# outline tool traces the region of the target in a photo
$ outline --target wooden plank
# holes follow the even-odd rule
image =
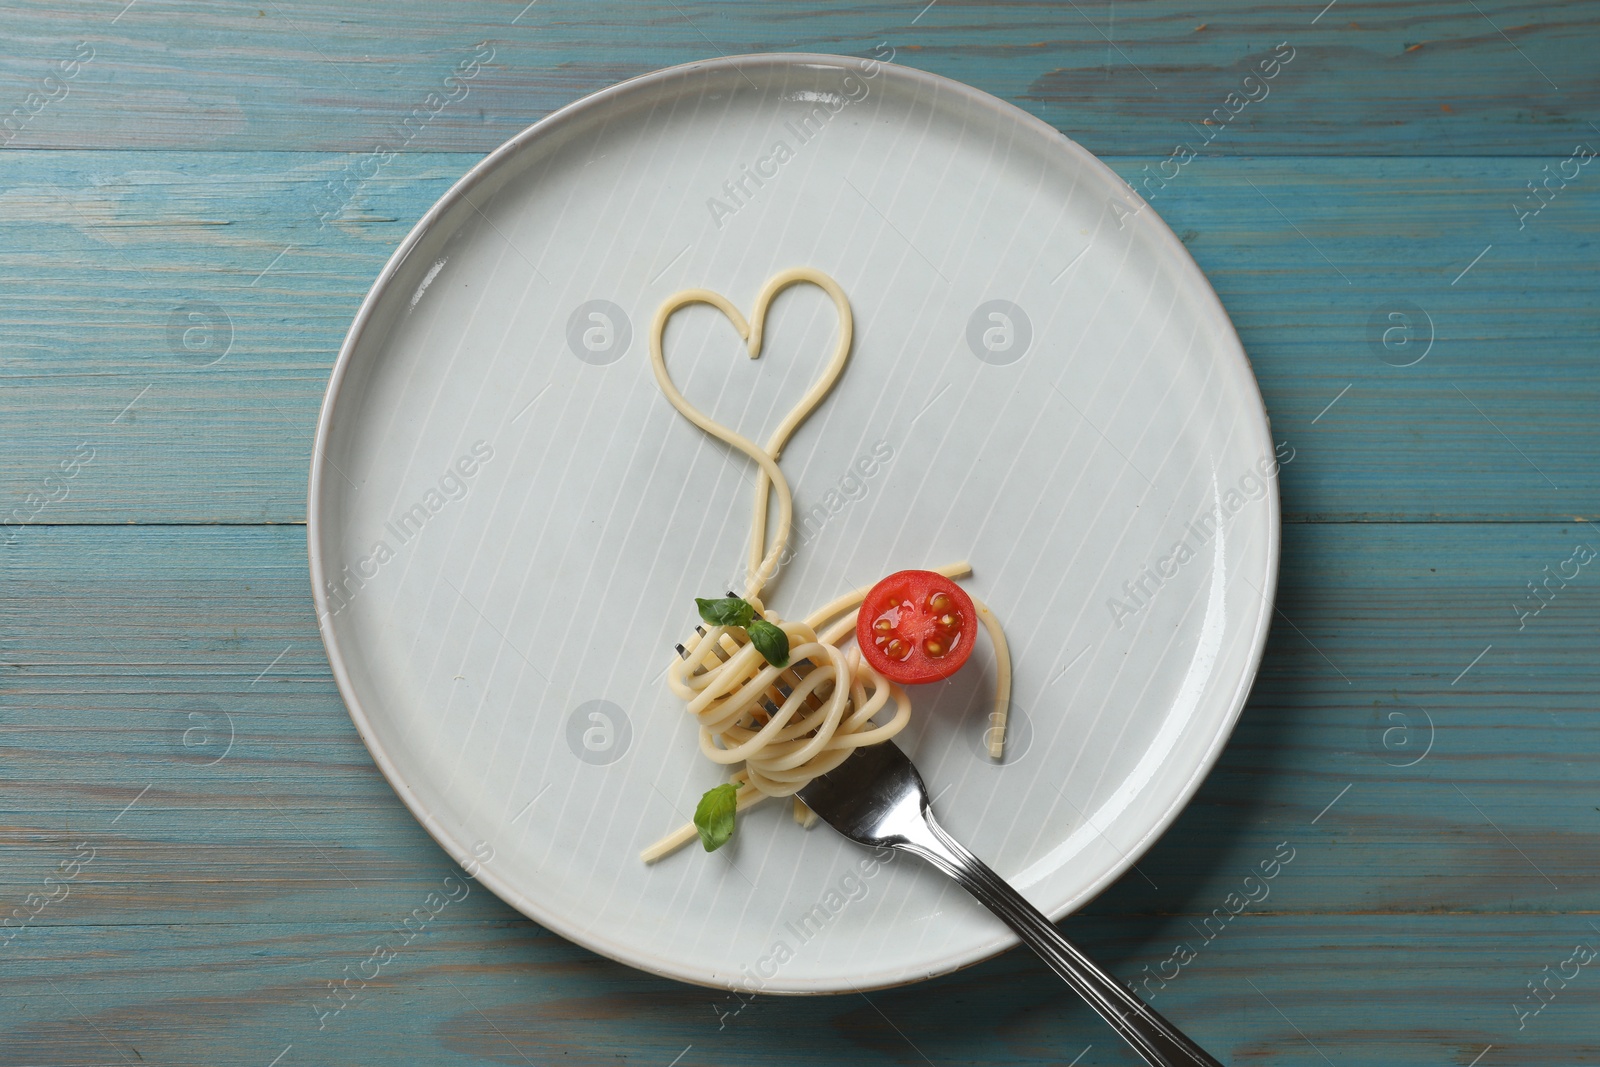
[[[366,288],[409,226],[476,157],[404,155],[361,191],[347,221],[323,228],[306,205],[347,157],[320,155],[23,152],[0,155],[0,264],[9,282],[1,296],[0,427],[10,445],[0,461],[0,512],[44,522],[300,522],[313,425],[331,361]],[[1600,219],[1600,178],[1586,172],[1522,226],[1510,205],[1543,164],[1527,160],[1195,159],[1164,189],[1148,184],[1151,204],[1185,240],[1229,308],[1257,370],[1278,437],[1295,451],[1282,476],[1287,520],[1556,520],[1591,514],[1600,468],[1585,459],[1600,450],[1592,257]],[[82,447],[95,453],[62,498],[33,513],[26,496]],[[1143,186],[1151,159],[1114,160],[1123,176]],[[170,338],[174,320],[192,343],[192,352]]]
[[[1600,547],[1600,530],[1553,524],[1315,524],[1288,528],[1278,623],[1248,709],[1221,762],[1177,824],[1143,863],[1090,910],[1099,915],[1207,915],[1285,840],[1299,854],[1271,897],[1272,911],[1384,914],[1569,912],[1598,904],[1591,874],[1592,766],[1600,756],[1592,618],[1600,600],[1599,563],[1563,565],[1579,542]],[[0,631],[7,635],[0,704],[1,892],[8,898],[33,892],[81,840],[99,852],[69,909],[43,915],[40,923],[348,921],[409,906],[420,876],[447,863],[379,776],[346,717],[314,630],[299,529],[144,527],[36,527],[8,553]],[[1518,616],[1511,605],[1536,603],[1523,586],[1544,570],[1578,573],[1535,615]],[[463,918],[506,918],[485,893],[460,909]]]
[[[199,924],[172,928],[122,924],[30,930],[25,952],[9,958],[0,1061],[10,1067],[48,1063],[214,1065],[221,1050],[238,1063],[408,1063],[723,1064],[981,1064],[1118,1065],[1138,1062],[1065,986],[1023,950],[931,982],[863,995],[747,999],[658,979],[591,955],[523,921],[457,921],[444,913],[403,946],[392,930],[401,915],[375,908],[364,922]],[[1492,1045],[1484,1064],[1594,1063],[1592,962],[1519,1028],[1515,1010],[1529,996],[1524,983],[1558,971],[1577,945],[1600,946],[1600,935],[1578,916],[1289,916],[1242,914],[1161,988],[1152,981],[1153,1002],[1229,1065],[1466,1065]],[[1159,969],[1176,943],[1200,941],[1182,921],[1071,919],[1063,929],[1103,963],[1129,976]],[[385,967],[361,969],[380,942],[398,949]],[[348,978],[348,1004],[335,1015],[328,985]],[[424,899],[429,879],[417,878],[416,903]]]
[[[1577,944],[1600,948],[1593,875],[1597,573],[1573,546],[1600,546],[1596,342],[1593,261],[1600,202],[1591,166],[1538,211],[1530,190],[1583,143],[1600,148],[1599,8],[1574,0],[1433,5],[1341,0],[1200,12],[1173,2],[860,4],[822,11],[764,0],[607,5],[491,0],[434,5],[19,0],[0,12],[0,265],[9,283],[0,295],[0,515],[10,515],[0,616],[0,911],[23,903],[77,857],[69,890],[0,950],[0,1067],[61,1063],[368,1063],[1124,1064],[1134,1059],[1042,966],[1020,951],[927,984],[859,996],[741,1001],[631,971],[540,929],[475,885],[364,985],[362,963],[454,870],[377,773],[344,713],[311,619],[302,529],[301,522],[310,433],[333,355],[369,282],[417,216],[484,152],[555,108],[627,76],[720,53],[799,49],[883,57],[958,78],[1020,105],[1100,154],[1150,198],[1213,280],[1250,351],[1279,439],[1295,454],[1282,475],[1287,529],[1277,624],[1250,704],[1223,758],[1169,834],[1065,929],[1230,1064],[1597,1064],[1591,962],[1566,981]],[[373,144],[404,149],[329,226],[316,220],[317,197]],[[1258,101],[1228,98],[1282,41],[1294,50]],[[46,475],[72,468],[66,496],[37,508]],[[335,1013],[332,984],[354,974],[355,999]],[[1244,879],[1291,851],[1267,884]],[[1182,142],[1199,154],[1181,167],[1167,157]]]
[[[1555,154],[1591,131],[1600,95],[1591,60],[1600,39],[1600,11],[1580,0],[1476,4],[1266,3],[1205,12],[1175,1],[1057,5],[1032,2],[849,5],[821,13],[772,0],[734,4],[651,0],[627,6],[484,0],[443,5],[277,2],[256,6],[98,0],[91,15],[78,3],[38,1],[7,5],[0,27],[10,46],[0,61],[3,110],[21,109],[13,147],[338,150],[378,144],[424,151],[486,151],[557,107],[624,78],[676,63],[751,52],[802,51],[885,57],[967,82],[1028,109],[1102,154],[1167,153],[1183,139],[1218,154],[1417,154]],[[1266,86],[1243,81],[1281,43],[1293,58]],[[1238,114],[1218,137],[1194,130],[1219,109]],[[73,76],[45,83],[66,62]]]

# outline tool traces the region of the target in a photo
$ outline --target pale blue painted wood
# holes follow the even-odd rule
[[[1568,558],[1575,542],[1600,546],[1600,532],[1576,524],[1307,524],[1287,530],[1277,626],[1248,711],[1215,773],[1144,869],[1159,883],[1175,878],[1205,898],[1224,895],[1236,868],[1292,830],[1360,852],[1359,863],[1312,853],[1298,862],[1319,874],[1294,909],[1428,911],[1438,870],[1476,873],[1449,887],[1451,910],[1496,912],[1510,899],[1543,909],[1573,898],[1596,902],[1591,856],[1580,845],[1594,806],[1588,784],[1600,745],[1591,723],[1600,667],[1590,655],[1600,580],[1588,565],[1535,616],[1512,611],[1524,583]],[[438,856],[372,765],[341,705],[317,638],[299,528],[145,526],[126,528],[41,526],[27,531],[4,557],[0,628],[6,635],[0,744],[7,754],[0,801],[14,830],[46,837],[101,830],[147,784],[152,791],[118,823],[162,861],[139,875],[156,883],[190,865],[177,856],[190,848],[209,874],[323,869],[332,861],[371,889],[357,896],[329,872],[213,900],[222,921],[268,921],[289,902],[322,918],[357,919],[421,853]],[[19,892],[48,873],[56,858],[8,851],[0,885]],[[1145,912],[1174,902],[1131,877],[1105,910]],[[195,901],[136,893],[146,921],[178,922]],[[1508,849],[1453,788],[1474,794],[1530,860],[1501,866]],[[1348,784],[1338,820],[1310,821]],[[1362,900],[1324,881],[1359,878]],[[108,911],[76,912],[84,920],[114,922],[118,902]],[[1559,897],[1536,875],[1535,865],[1569,888]]]
[[[530,1056],[599,1064],[615,1051],[683,1051],[753,1063],[892,1062],[915,1056],[858,997],[756,1004],[719,1031],[715,995],[638,975],[543,932],[482,891],[470,892],[362,1002],[320,1031],[311,1004],[451,867],[393,796],[354,735],[317,644],[298,528],[140,526],[30,528],[4,558],[0,808],[0,900],[22,902],[83,841],[96,853],[69,895],[0,952],[9,1012],[0,1023],[0,1063],[78,1062],[91,1057],[88,1034],[48,982],[83,1000],[108,1038],[154,1062],[203,1062],[207,1047],[262,1064],[290,1043],[312,1063],[408,1048],[405,1063],[503,1055],[479,1010]],[[1593,768],[1600,755],[1592,695],[1600,683],[1592,646],[1600,588],[1587,569],[1522,629],[1508,602],[1521,583],[1600,534],[1574,524],[1303,524],[1287,530],[1278,626],[1249,707],[1223,759],[1171,834],[1068,928],[1128,974],[1161,973],[1179,941],[1199,953],[1161,1003],[1239,1062],[1312,1063],[1317,1057],[1247,984],[1254,980],[1336,1064],[1436,1063],[1493,1042],[1529,1062],[1573,1062],[1592,1029],[1580,985],[1522,1033],[1510,1006],[1544,965],[1559,965],[1600,902],[1593,876]],[[1019,953],[931,985],[872,997],[937,1062],[1062,1063],[1093,1042],[1092,1063],[1129,1063],[1038,964]],[[1200,926],[1283,841],[1293,853],[1265,900],[1218,932]]]
[[[217,4],[171,0],[63,5],[39,0],[0,11],[0,110],[31,109],[0,155],[0,497],[7,512],[87,442],[69,491],[0,547],[0,906],[19,906],[85,841],[94,861],[0,953],[0,1067],[57,1063],[751,1063],[1124,1064],[1132,1058],[1030,958],[1018,953],[925,985],[859,997],[757,1001],[733,1017],[727,997],[645,976],[575,948],[475,889],[336,1017],[312,1006],[450,868],[373,768],[334,690],[311,618],[302,529],[302,502],[310,429],[334,351],[369,281],[417,216],[482,153],[553,108],[627,75],[720,52],[810,49],[896,58],[991,90],[1057,125],[1138,184],[1278,41],[1297,49],[1291,66],[1152,201],[1214,281],[1250,352],[1279,436],[1297,450],[1283,474],[1287,529],[1280,612],[1251,704],[1221,762],[1171,833],[1067,930],[1128,977],[1169,972],[1179,943],[1197,953],[1155,1001],[1232,1064],[1597,1063],[1592,964],[1533,1016],[1527,987],[1600,939],[1595,919],[1596,580],[1587,567],[1535,615],[1527,588],[1584,542],[1599,547],[1596,450],[1595,177],[1587,171],[1521,229],[1511,203],[1581,140],[1598,147],[1600,10],[1589,4],[1278,4],[1199,12],[1177,4],[867,3],[825,11],[756,3]],[[319,227],[307,205],[321,183],[382,138],[484,40],[493,48],[462,99],[439,111],[337,226]],[[233,327],[233,350],[213,367],[176,359],[165,338],[172,309],[199,300],[217,305]],[[1392,367],[1366,333],[1373,314],[1404,298],[1434,319],[1435,346],[1420,364]],[[1209,940],[1201,924],[1282,841],[1296,850],[1270,894]],[[61,93],[42,79],[90,47]]]
[[[279,1064],[647,1064],[704,1067],[733,1063],[770,1067],[918,1063],[1055,1067],[1136,1063],[1044,966],[1019,952],[919,986],[860,995],[799,999],[757,998],[737,1013],[732,996],[652,978],[515,923],[451,921],[445,912],[411,943],[337,1016],[322,1016],[310,998],[368,957],[396,915],[376,905],[367,920],[353,923],[58,927],[53,940],[7,968],[6,1064],[267,1064],[289,1049]],[[1582,919],[1564,915],[1371,917],[1254,915],[1246,911],[1199,951],[1153,1001],[1229,1064],[1286,1067],[1464,1067],[1482,1051],[1513,1064],[1583,1064],[1593,1052],[1592,967],[1586,968],[1519,1032],[1513,1006],[1525,981],[1559,969],[1577,942],[1598,943]],[[1109,964],[1135,973],[1161,965],[1177,942],[1201,941],[1182,918],[1068,919],[1063,930]],[[417,901],[428,892],[430,870],[413,883]]]
[[[1583,174],[1520,230],[1510,203],[1544,164],[1522,159],[1195,159],[1163,190],[1150,159],[1112,160],[1186,242],[1222,297],[1250,354],[1279,438],[1296,450],[1297,477],[1285,481],[1287,520],[1551,520],[1591,514],[1600,488],[1600,426],[1593,266],[1600,221],[1600,172]],[[0,266],[9,282],[0,292],[0,429],[9,445],[0,459],[0,515],[9,514],[80,443],[96,450],[93,462],[40,521],[301,522],[312,431],[330,365],[357,306],[392,249],[475,156],[400,156],[349,205],[350,220],[323,228],[309,204],[348,158],[330,155],[0,152]],[[1385,351],[1370,329],[1403,301],[1419,311],[1409,347]],[[217,323],[199,356],[173,346],[168,324],[185,309]],[[1421,352],[1431,331],[1434,345],[1415,366],[1391,366]],[[220,363],[203,364],[226,340],[231,344]]]
[[[1206,150],[1222,154],[1551,155],[1586,135],[1600,107],[1592,60],[1600,38],[1600,12],[1584,0],[1499,0],[1471,5],[1342,0],[1319,17],[1327,1],[1196,6],[1175,0],[1075,3],[878,0],[820,9],[773,0],[641,0],[626,4],[552,0],[457,0],[448,4],[307,3],[303,0],[221,4],[198,0],[140,0],[113,22],[125,0],[96,0],[93,8],[36,0],[0,11],[0,75],[16,108],[55,66],[88,47],[94,54],[11,142],[26,147],[344,150],[406,140],[401,124],[414,115],[411,149],[487,151],[551,110],[626,77],[715,55],[796,50],[887,58],[968,82],[1025,108],[1103,154],[1164,153],[1235,93],[1263,91],[1242,81],[1274,47],[1287,42],[1294,56],[1262,101],[1248,106]],[[446,83],[465,61],[472,76]]]

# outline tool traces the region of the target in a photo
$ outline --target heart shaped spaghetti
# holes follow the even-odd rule
[[[785,621],[763,608],[758,596],[787,546],[792,527],[793,495],[777,461],[783,446],[835,385],[851,352],[853,321],[848,298],[833,278],[811,268],[792,268],[770,278],[757,297],[751,322],[725,296],[706,289],[687,289],[667,298],[656,312],[650,336],[652,370],[664,395],[694,426],[746,454],[761,470],[755,495],[744,609],[784,632],[789,659],[765,657],[740,626],[713,624],[679,646],[681,656],[667,671],[668,685],[698,722],[701,753],[720,765],[745,764],[730,779],[737,787],[734,810],[742,810],[770,796],[789,796],[846,760],[856,748],[889,740],[909,723],[910,701],[904,690],[864,661],[857,647],[844,652],[837,645],[855,630],[857,613],[868,587],[846,594],[801,621]],[[720,309],[747,343],[750,359],[760,358],[765,317],[776,294],[802,281],[816,285],[831,297],[839,314],[839,338],[822,374],[762,446],[704,414],[683,396],[666,369],[664,331],[673,313],[700,302]],[[994,642],[1000,666],[991,732],[997,756],[1009,699],[1009,661],[1002,632],[986,607],[974,599],[981,620]],[[696,838],[696,825],[686,825],[643,851],[640,858],[651,863]],[[769,548],[765,528],[771,491],[778,493],[778,517]],[[816,818],[796,799],[794,817],[808,827]],[[965,562],[938,569],[949,578],[971,573]],[[893,698],[896,711],[886,724],[872,720]],[[732,828],[727,831],[707,848],[718,847]]]
[[[793,506],[791,490],[776,462],[790,436],[830,391],[844,369],[852,343],[853,319],[848,299],[836,281],[819,271],[804,267],[787,269],[768,280],[756,298],[752,323],[723,295],[706,289],[686,289],[666,299],[657,311],[651,329],[651,361],[656,380],[666,397],[692,424],[748,455],[760,468],[753,514],[752,544],[745,596],[756,596],[770,577],[787,542],[792,522]],[[832,298],[839,315],[839,337],[833,354],[821,376],[785,417],[763,448],[731,428],[712,420],[687,400],[673,382],[665,364],[664,335],[667,322],[679,309],[698,302],[716,307],[730,320],[746,343],[751,360],[760,357],[766,315],[776,294],[802,281],[817,285]],[[779,502],[778,526],[771,549],[765,551],[768,483],[777,490]]]

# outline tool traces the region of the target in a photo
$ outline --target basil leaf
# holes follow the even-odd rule
[[[780,668],[788,667],[789,662],[789,643],[787,635],[779,626],[765,620],[757,619],[747,624],[746,629],[751,642],[772,666]]]
[[[747,601],[737,597],[710,599],[695,598],[700,617],[709,625],[718,626],[748,626],[754,617],[754,609]]]
[[[736,799],[739,786],[734,783],[726,783],[712,788],[703,795],[696,808],[693,820],[705,850],[709,852],[719,848],[729,840],[735,830]]]

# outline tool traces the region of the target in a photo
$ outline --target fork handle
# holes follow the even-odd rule
[[[893,846],[922,857],[950,876],[1000,918],[1153,1067],[1224,1067],[1216,1060],[1066,939],[1049,919],[1003,879],[939,826],[926,808],[923,813],[930,835],[896,842]]]

